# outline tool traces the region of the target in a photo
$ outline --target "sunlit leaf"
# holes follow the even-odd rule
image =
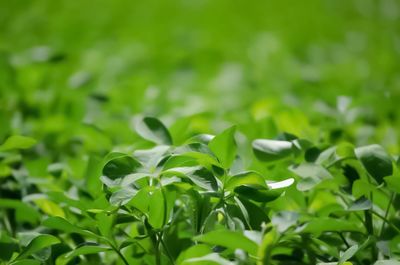
[[[216,135],[208,144],[208,145],[211,150],[216,156],[224,168],[227,169],[231,166],[235,158],[237,149],[236,143],[234,135],[237,127],[233,126],[224,131],[220,134]]]
[[[36,140],[30,137],[23,136],[19,135],[13,135],[6,139],[4,143],[0,145],[0,151],[7,151],[15,149],[26,149],[30,148],[36,144],[37,142]]]
[[[267,162],[279,160],[288,157],[292,155],[294,151],[292,143],[288,141],[272,140],[262,139],[258,139],[253,141],[252,145],[254,153],[259,160]]]
[[[56,265],[65,265],[74,258],[81,255],[95,254],[97,253],[110,251],[111,249],[110,248],[105,246],[91,245],[84,245],[69,252],[59,257],[56,261]]]
[[[215,230],[217,231],[212,231],[206,234],[200,235],[193,238],[193,240],[215,245],[223,246],[233,250],[238,249],[242,249],[249,253],[249,254],[256,255],[258,247],[256,243],[245,236],[241,233],[227,230]]]

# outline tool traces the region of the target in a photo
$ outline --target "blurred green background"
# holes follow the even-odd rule
[[[393,152],[399,152],[398,144],[400,85],[400,2],[395,0],[371,0],[271,1],[241,0],[105,1],[73,1],[15,0],[0,2],[0,142],[11,134],[30,135],[42,141],[44,152],[105,152],[117,145],[134,144],[137,136],[132,129],[132,119],[139,114],[160,117],[170,128],[176,144],[193,134],[203,132],[216,133],[232,123],[238,124],[240,132],[248,138],[275,138],[279,133],[287,132],[319,142],[350,141],[358,145],[377,141]]]

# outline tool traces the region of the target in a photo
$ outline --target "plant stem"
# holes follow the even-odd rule
[[[351,247],[341,232],[338,232],[339,235],[342,240],[348,249],[349,248]]]
[[[155,264],[157,265],[161,265],[161,260],[159,244],[160,246],[160,239],[158,233],[157,233],[152,236],[153,245],[155,254]]]
[[[393,192],[392,191],[390,199],[385,212],[384,217],[386,219],[387,219],[390,209],[390,207],[392,204],[396,196],[397,195]],[[387,222],[383,222],[380,230],[380,238],[382,235],[384,230],[385,224]]]
[[[167,247],[163,239],[161,237],[160,240],[163,247],[164,248],[167,255],[171,262],[171,264],[175,265],[175,264],[174,260]]]
[[[367,232],[372,236],[374,236],[374,231],[373,218],[372,214],[374,210],[373,211],[374,204],[373,195],[373,191],[370,192],[370,193],[371,209],[369,209],[364,212],[365,214],[365,225],[367,229]],[[371,252],[372,260],[377,260],[378,256],[378,254],[376,245],[371,245]],[[372,176],[368,173],[367,172],[368,181],[371,185],[372,183]]]
[[[124,263],[125,265],[129,265],[129,263],[120,251],[119,251],[117,247],[116,247],[112,244],[110,244],[111,248],[115,251]]]
[[[400,233],[400,228],[399,228],[393,224],[383,216],[378,213],[374,211],[371,212],[375,215],[376,215],[376,216],[384,221],[390,226],[398,233]]]
[[[374,236],[373,222],[372,211],[373,210],[365,210],[364,213],[365,218],[365,222],[364,222],[367,232],[372,236]],[[377,250],[375,245],[371,245],[371,252],[372,260],[377,260],[377,254],[378,256]]]

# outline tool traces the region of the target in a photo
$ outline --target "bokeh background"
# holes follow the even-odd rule
[[[13,0],[0,2],[0,141],[13,133],[32,136],[40,140],[45,151],[58,153],[107,152],[114,146],[134,144],[137,136],[132,128],[132,121],[136,115],[156,116],[168,124],[176,144],[195,133],[216,133],[232,124],[238,124],[239,132],[249,138],[274,138],[282,132],[287,132],[315,141],[323,142],[350,141],[358,145],[374,142],[382,143],[390,152],[398,152],[400,85],[400,2],[395,0],[314,0],[302,1],[276,0],[258,1],[254,0],[126,1]]]

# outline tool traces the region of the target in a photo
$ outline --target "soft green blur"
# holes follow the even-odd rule
[[[114,145],[132,144],[136,138],[130,122],[138,114],[156,116],[164,120],[181,139],[198,132],[218,132],[232,123],[239,124],[239,131],[249,138],[272,138],[285,131],[310,139],[329,142],[345,139],[359,145],[371,142],[380,142],[391,151],[398,152],[398,144],[400,85],[400,2],[393,0],[256,1],[201,0],[147,1],[70,1],[29,1],[15,0],[0,2],[0,142],[10,134],[30,135],[43,141],[49,149],[75,152],[75,145],[83,144],[87,151],[109,151]]]

